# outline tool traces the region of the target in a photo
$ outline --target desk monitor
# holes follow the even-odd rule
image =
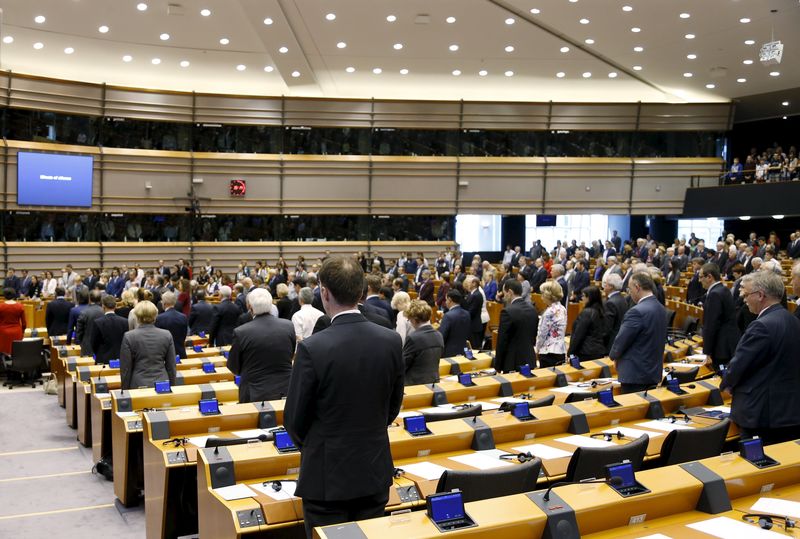
[[[193,347],[193,351],[199,353],[200,351],[201,353],[203,348],[202,345],[194,345]]]
[[[572,368],[580,370],[582,367],[581,363],[578,357],[577,357],[573,355],[569,357],[569,363]]]
[[[598,399],[600,403],[608,407],[617,407],[621,405],[613,399],[613,390],[611,389],[604,390],[598,391]]]
[[[199,410],[202,415],[215,415],[220,413],[218,400],[215,397],[210,399],[203,399],[198,402],[199,406]]]
[[[639,494],[651,492],[636,481],[635,474],[632,463],[628,461],[624,461],[621,463],[610,464],[606,466],[606,479],[609,485],[623,497],[627,497]]]
[[[445,532],[463,528],[476,526],[475,522],[466,514],[462,494],[459,490],[445,493],[431,495],[426,498],[427,515],[433,522],[440,531]]]
[[[688,393],[680,387],[679,381],[671,375],[667,375],[667,389],[672,392],[678,395],[682,395]]]
[[[527,378],[529,378],[533,377],[533,375],[531,371],[531,366],[528,364],[524,364],[519,366],[519,373],[523,376]]]
[[[468,373],[463,373],[458,375],[458,379],[460,384],[466,386],[471,386],[475,385],[472,380],[472,376]]]
[[[416,415],[414,416],[408,416],[403,418],[404,426],[405,430],[412,436],[420,436],[432,433],[427,427],[425,417],[421,415]]]
[[[764,454],[762,440],[758,437],[754,437],[752,438],[739,441],[740,449],[740,454],[743,458],[759,468],[764,468],[774,466],[778,464],[778,462]]]
[[[471,360],[475,358],[474,357],[472,350],[467,346],[465,346],[464,351],[464,355],[466,358]]]
[[[216,368],[213,362],[203,362],[202,367],[203,372],[206,373],[214,373],[216,372]]]
[[[521,421],[528,421],[536,418],[530,413],[530,407],[528,402],[522,402],[520,403],[515,403],[513,408],[512,413],[514,417]]]
[[[119,369],[120,367],[120,360],[118,359],[110,359],[108,364],[109,368]]]
[[[156,381],[154,385],[155,390],[157,394],[171,393],[171,386],[169,380],[163,381]]]
[[[288,433],[284,430],[279,430],[274,432],[274,444],[279,453],[286,453],[296,451],[298,450]]]

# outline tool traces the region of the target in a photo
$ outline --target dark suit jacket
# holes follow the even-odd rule
[[[62,298],[49,302],[46,308],[45,319],[45,323],[50,337],[65,335],[68,330],[68,325],[70,313],[75,304]]]
[[[696,304],[702,303],[706,292],[699,280],[698,276],[699,272],[695,272],[695,273],[687,286],[687,303]]]
[[[405,366],[405,385],[430,384],[439,381],[439,364],[444,348],[444,342],[441,334],[430,325],[424,325],[408,334],[403,345],[403,359]]]
[[[575,355],[582,361],[604,357],[607,353],[606,342],[608,331],[608,322],[604,315],[601,315],[597,309],[591,308],[584,308],[574,321],[571,334],[568,355]]]
[[[293,313],[293,301],[286,296],[278,300],[277,300],[275,304],[278,310],[278,317],[286,320],[290,320]]]
[[[375,307],[359,304],[358,307],[362,315],[369,321],[385,328],[394,330],[394,328],[389,320]],[[315,334],[331,326],[331,318],[326,314],[320,317],[319,317],[313,329],[312,334]]]
[[[186,316],[182,313],[173,308],[168,310],[163,313],[158,315],[154,325],[158,328],[168,330],[173,337],[175,353],[183,359],[187,357],[185,347],[185,342],[187,334],[188,321]]]
[[[150,324],[146,324],[124,334],[120,352],[120,372],[122,389],[127,389],[143,387],[152,387],[154,382],[168,379],[171,385],[175,385],[176,377],[175,355],[174,343],[171,335],[168,331],[157,328]]]
[[[579,272],[576,271],[572,279],[572,288],[575,293],[575,296],[578,298],[582,297],[582,293],[583,289],[589,286],[590,280],[589,275],[587,271]]]
[[[402,404],[404,383],[401,338],[396,332],[368,322],[364,316],[354,313],[337,316],[330,328],[299,342],[284,412],[284,426],[303,455],[296,493],[300,497],[322,501],[350,500],[355,498],[385,494],[391,485],[394,467],[386,428],[395,420]]]
[[[208,336],[214,321],[215,313],[214,306],[203,300],[192,305],[188,319],[190,330],[189,334],[193,335],[197,335],[201,332],[205,332]]]
[[[93,328],[91,334],[91,346],[96,358],[96,363],[108,364],[110,359],[118,359],[120,356],[120,349],[124,335],[128,330],[128,320],[111,312],[93,320]]]
[[[516,370],[521,364],[528,364],[533,365],[535,361],[534,346],[537,337],[538,325],[538,314],[535,308],[521,298],[515,300],[501,311],[498,331],[497,344],[493,366],[496,370],[505,372]]]
[[[91,334],[93,327],[93,321],[97,318],[103,315],[102,307],[96,304],[90,304],[82,311],[76,322],[76,334],[77,340],[81,345],[81,356],[92,356],[94,353],[91,343]]]
[[[287,394],[296,338],[293,324],[287,320],[266,314],[257,316],[251,321],[235,329],[227,366],[233,373],[241,375],[239,390],[239,402],[251,402],[280,399]]]
[[[475,333],[481,331],[483,327],[483,323],[481,321],[481,312],[483,301],[483,297],[477,289],[464,298],[463,307],[469,313],[471,322],[470,326],[471,332]]]
[[[768,308],[750,324],[739,342],[720,387],[731,388],[733,396],[732,409],[732,420],[742,428],[776,428],[800,425],[800,394],[797,390],[800,385],[800,349],[797,345],[797,337],[800,332],[800,321],[778,304]]]
[[[418,295],[418,299],[427,303],[431,306],[435,305],[434,304],[434,284],[432,280],[428,279],[421,284]]]
[[[703,352],[716,360],[728,360],[732,358],[740,336],[736,323],[736,312],[733,297],[729,289],[721,283],[712,287],[707,294],[703,307]]]
[[[462,354],[471,333],[471,321],[469,313],[460,306],[456,306],[444,314],[438,330],[442,336],[444,344],[444,357],[451,357]]]
[[[657,384],[663,379],[663,356],[667,330],[666,311],[654,295],[642,300],[626,312],[622,324],[609,354],[610,358],[617,362],[618,380],[624,384]]]
[[[541,285],[547,280],[547,270],[543,267],[537,269],[533,275],[530,280],[531,286],[531,291],[534,293],[539,293]],[[587,274],[587,280],[588,278],[588,272]]]
[[[562,292],[562,296],[561,303],[566,309],[569,299],[569,288],[567,283],[563,276],[556,281],[561,286]]]
[[[629,307],[627,300],[621,293],[613,293],[606,301],[604,305],[605,313],[608,323],[608,331],[606,343],[606,348],[610,350],[614,342],[625,315]]]
[[[237,325],[238,318],[242,313],[238,306],[229,300],[223,300],[214,307],[215,311],[215,317],[210,332],[209,343],[215,346],[221,346],[228,345],[232,343],[234,329]]]
[[[394,314],[389,303],[376,295],[365,300],[364,305],[367,310],[373,310],[376,314],[380,314],[386,318],[391,322],[394,318]]]

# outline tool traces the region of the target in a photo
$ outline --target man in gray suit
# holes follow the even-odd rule
[[[93,321],[103,315],[103,310],[100,305],[102,297],[100,290],[92,290],[89,295],[89,304],[80,314],[77,320],[76,327],[76,336],[77,340],[81,345],[81,356],[92,356],[94,353],[91,342],[93,326]]]
[[[656,288],[652,278],[646,271],[631,274],[629,285],[629,294],[636,305],[629,309],[626,313],[609,355],[615,362],[622,393],[629,393],[644,390],[660,382],[663,376],[663,357],[667,328],[665,309],[658,301],[654,294]]]
[[[169,380],[171,385],[175,385],[176,375],[175,352],[173,338],[169,331],[157,328],[153,325],[158,314],[156,306],[152,302],[144,300],[138,303],[134,308],[133,312],[139,323],[139,327],[124,334],[120,352],[120,373],[122,390],[143,387],[152,387],[155,381]]]

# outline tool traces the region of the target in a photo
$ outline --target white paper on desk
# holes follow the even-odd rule
[[[406,417],[421,415],[419,411],[402,411],[397,415],[397,420],[401,420]]]
[[[483,411],[488,411],[495,410],[499,409],[500,405],[499,404],[482,401],[470,401],[468,404],[475,406],[480,405]]]
[[[420,413],[431,414],[437,414],[448,413],[453,411],[452,405],[445,405],[441,407],[437,406],[418,410]]]
[[[530,444],[532,445],[518,446],[513,447],[513,449],[522,453],[529,452],[535,456],[545,460],[571,457],[572,453],[543,444]]]
[[[687,359],[694,362],[699,362],[703,361],[703,362],[707,360],[707,356],[704,354],[693,354],[685,357]]]
[[[507,403],[505,402],[514,403],[529,402],[528,400],[520,398],[510,397],[503,397],[499,398],[491,399],[495,402],[500,403]]]
[[[750,511],[756,513],[763,513],[800,518],[800,502],[796,502],[783,499],[769,498],[761,498],[751,506]]]
[[[645,536],[636,539],[672,539],[671,537],[660,533],[659,533],[651,535]]]
[[[129,411],[131,412],[117,412],[118,416],[123,418],[134,417],[138,417],[140,413],[133,411]]]
[[[603,440],[591,438],[587,436],[577,435],[555,439],[555,441],[566,444],[581,447],[597,448],[608,447],[617,445]]]
[[[269,431],[264,429],[248,429],[246,430],[236,431],[232,431],[233,435],[239,438],[257,438],[261,435],[265,435],[269,434]]]
[[[470,466],[479,470],[486,470],[503,467],[512,466],[510,462],[505,461],[498,458],[476,452],[470,454],[460,455],[448,458],[451,460]]]
[[[784,538],[788,536],[777,533],[759,528],[757,525],[751,524],[725,517],[719,517],[687,525],[686,526],[706,534],[723,539]]]
[[[680,369],[693,368],[697,365],[695,365],[688,363],[669,363],[665,366],[672,368],[670,369]],[[664,369],[664,374],[669,374],[671,370]]]
[[[726,413],[731,413],[731,407],[722,405],[721,406],[709,407],[705,407],[705,410],[710,411],[720,411]]]
[[[426,480],[438,480],[444,472],[448,470],[448,468],[428,462],[421,462],[402,466],[402,468],[406,473],[411,474]]]
[[[273,489],[271,481],[267,481],[266,487],[263,483],[248,484],[249,487],[270,497],[278,501],[293,498],[296,488],[296,482],[292,481],[281,481],[281,489],[277,491]]]
[[[645,434],[652,438],[654,437],[663,436],[663,434],[659,432],[650,432],[642,430],[626,427],[613,427],[615,428],[610,428],[603,431],[605,433],[615,434],[618,432],[622,433],[626,437],[635,439],[640,437]]]
[[[676,430],[689,430],[694,429],[694,427],[685,423],[681,420],[675,423],[668,421],[651,420],[651,421],[636,424],[636,426],[668,432]]]
[[[211,490],[228,501],[247,498],[256,496],[256,493],[244,484],[237,484],[229,486],[213,489]]]
[[[443,382],[458,382],[458,376],[454,375],[452,376],[447,376],[440,379]]]
[[[101,399],[106,398],[110,398],[110,393],[95,393],[95,395],[96,397]]]
[[[219,436],[212,435],[210,436],[202,436],[192,437],[188,438],[188,442],[200,448],[204,448],[208,439],[211,438],[216,438]]]
[[[569,385],[561,387],[553,388],[548,388],[548,391],[568,394],[580,392],[591,392],[592,389],[589,383],[583,387],[573,386]]]

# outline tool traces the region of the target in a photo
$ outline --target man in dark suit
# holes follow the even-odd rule
[[[221,300],[218,304],[214,306],[215,314],[213,323],[209,333],[209,343],[215,346],[224,346],[232,343],[234,327],[236,329],[238,317],[242,314],[238,306],[231,301],[231,296],[232,292],[230,286],[222,286],[219,291]]]
[[[606,348],[610,350],[615,340],[620,328],[625,315],[629,307],[627,300],[621,293],[622,285],[622,279],[617,273],[607,273],[602,282],[604,291],[606,295],[606,300],[604,306],[605,315],[607,320],[607,327],[609,332],[606,341]]]
[[[266,289],[258,288],[248,294],[247,302],[249,311],[253,317],[251,321],[235,329],[227,366],[235,374],[241,375],[239,390],[239,402],[251,402],[282,399],[287,394],[296,339],[294,327],[290,321],[275,317],[269,314],[272,304],[272,297]]]
[[[524,255],[519,258],[519,274],[522,275],[525,280],[531,281],[535,271],[536,271],[537,267],[533,265],[530,261],[531,259],[526,258]]]
[[[47,304],[45,316],[45,324],[50,337],[65,335],[68,329],[69,316],[74,304],[65,298],[65,289],[62,287],[57,287],[55,291],[56,299]]]
[[[246,297],[249,292],[255,288],[252,279],[246,276],[241,282],[241,292],[238,293],[235,299],[236,306],[240,309],[240,313],[244,313],[248,312],[246,301]],[[238,285],[236,285],[238,290]]]
[[[376,263],[379,265],[381,273],[386,273],[386,267],[384,257],[380,256],[378,252],[374,252],[372,256],[370,267],[371,267]]]
[[[800,229],[790,236],[790,242],[787,248],[787,253],[790,258],[800,258]]]
[[[521,254],[521,247],[517,245],[514,249],[514,253],[511,259],[511,267],[518,267],[522,268],[521,258],[524,256]]]
[[[749,324],[736,349],[719,387],[732,393],[731,415],[740,430],[741,439],[759,436],[766,445],[796,439],[800,424],[800,394],[797,390],[800,385],[800,348],[795,344],[800,333],[800,321],[779,304],[785,292],[781,277],[770,271],[762,271],[742,277],[741,292],[748,309],[758,317]]]
[[[364,275],[356,261],[345,257],[332,257],[325,261],[319,273],[325,310],[332,318],[332,327],[299,342],[284,412],[284,426],[302,453],[302,457],[296,494],[302,498],[306,533],[310,539],[314,527],[382,516],[388,499],[394,468],[387,431],[399,412],[403,397],[403,375],[402,346],[400,336],[394,331],[369,323],[356,309],[364,287]]]
[[[566,308],[568,303],[569,297],[569,287],[567,282],[564,276],[565,272],[564,266],[560,264],[554,264],[551,268],[551,275],[554,280],[559,284],[562,290],[562,297],[560,301],[562,305]],[[541,291],[541,285],[540,288]]]
[[[708,263],[702,266],[699,277],[703,287],[707,290],[703,308],[703,352],[712,360],[714,369],[718,371],[721,365],[727,364],[733,356],[740,336],[736,323],[736,314],[733,296],[728,288],[720,282],[720,271],[716,264]]]
[[[537,258],[534,264],[536,269],[531,278],[530,277],[531,291],[534,293],[540,293],[540,288],[542,284],[546,281],[548,277],[547,270],[544,266],[544,262],[541,258]]]
[[[575,265],[575,272],[572,279],[572,286],[573,298],[576,302],[581,299],[583,289],[589,286],[590,278],[588,271],[586,271],[586,262],[582,260],[578,260]]]
[[[612,232],[612,238],[609,240],[613,245],[617,253],[621,251],[622,244],[622,240],[618,235],[618,231],[614,230]]]
[[[73,344],[73,340],[76,344],[80,344],[80,340],[76,340],[76,329],[78,320],[82,312],[87,308],[89,301],[89,291],[82,287],[75,290],[77,305],[72,308],[69,314],[69,318],[67,326],[67,345]]]
[[[434,306],[434,284],[429,270],[424,270],[422,275],[423,281],[419,289],[418,295],[418,299],[425,302],[430,306]]]
[[[692,266],[694,274],[687,286],[687,294],[686,292],[687,303],[695,305],[702,304],[704,300],[706,292],[701,282],[700,276],[702,267],[705,263],[704,258],[697,257],[692,260]]]
[[[473,349],[481,349],[484,337],[484,325],[481,319],[481,312],[483,304],[483,297],[479,289],[480,285],[478,278],[471,275],[466,278],[464,284],[467,293],[464,299],[463,306],[470,316],[470,342]]]
[[[202,332],[209,334],[214,321],[215,314],[213,306],[205,301],[206,295],[204,289],[200,288],[194,292],[195,301],[191,308],[188,320],[190,330],[189,335],[198,335]]]
[[[452,289],[447,293],[446,300],[447,312],[444,314],[438,330],[442,335],[444,343],[444,357],[451,357],[463,354],[463,351],[467,344],[471,331],[471,321],[469,313],[462,308],[463,296],[458,290]]]
[[[103,316],[94,319],[91,335],[91,346],[96,358],[96,363],[108,364],[109,360],[114,359],[119,359],[121,343],[125,333],[128,331],[128,323],[127,319],[115,314],[116,301],[113,295],[104,295],[101,301],[103,309]]]
[[[796,263],[793,267],[791,271],[791,283],[793,288],[793,292],[795,296],[800,296],[800,263]],[[795,317],[800,318],[800,299],[798,299],[794,313]]]
[[[646,272],[639,272],[631,275],[629,283],[629,293],[636,305],[627,311],[608,357],[615,361],[622,393],[629,393],[643,390],[660,382],[663,376],[663,355],[667,330],[666,312],[655,296],[655,284],[651,276]]]
[[[22,282],[16,275],[14,268],[9,268],[4,282],[4,288],[9,288],[14,289],[15,293],[19,294]]]
[[[182,313],[175,309],[176,299],[175,294],[171,292],[167,292],[162,295],[162,304],[165,311],[158,315],[155,321],[155,327],[169,331],[173,338],[174,342],[175,353],[183,359],[187,357],[185,346],[185,342],[187,334],[188,322],[187,317]]]
[[[497,346],[493,366],[498,372],[507,372],[517,370],[519,366],[524,364],[535,365],[534,343],[536,342],[538,325],[538,314],[535,308],[521,298],[522,286],[518,281],[508,280],[503,284],[503,296],[506,306],[501,312],[498,331]]]
[[[100,305],[102,296],[100,290],[92,290],[89,294],[89,303],[85,309],[81,312],[76,322],[76,339],[81,345],[81,356],[92,356],[94,352],[91,345],[91,332],[93,328],[93,321],[97,318],[103,315],[103,310]]]
[[[381,286],[381,278],[375,275],[369,275],[366,277],[367,285],[367,292],[366,297],[363,303],[366,308],[379,314],[391,322],[395,316],[390,304],[386,301],[381,299],[379,294]]]

